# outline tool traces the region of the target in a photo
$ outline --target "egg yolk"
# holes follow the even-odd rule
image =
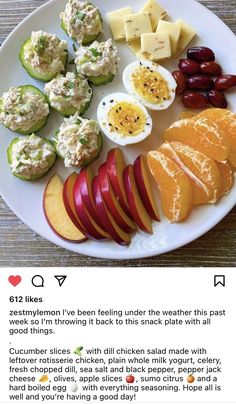
[[[147,124],[147,120],[146,116],[143,111],[140,107],[134,104],[127,102],[121,102],[114,105],[110,110],[108,116],[108,124],[111,131],[117,132],[121,135],[126,136],[135,136],[139,134],[144,131],[145,127]]]
[[[136,69],[132,75],[132,79],[135,90],[147,101],[154,104],[160,104],[169,99],[170,97],[170,92],[167,81],[164,78],[159,72],[153,70],[149,67],[140,66],[140,67]]]

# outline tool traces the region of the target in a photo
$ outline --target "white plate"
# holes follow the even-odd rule
[[[39,182],[29,183],[21,181],[12,176],[6,157],[6,150],[10,142],[16,135],[1,126],[0,169],[0,193],[8,205],[20,219],[38,234],[59,246],[75,252],[97,257],[113,259],[130,259],[146,257],[168,252],[184,245],[196,239],[211,229],[234,207],[236,200],[236,185],[228,197],[223,198],[216,206],[206,206],[195,208],[189,218],[181,224],[169,224],[164,220],[160,223],[154,225],[154,234],[149,236],[139,231],[134,237],[130,247],[121,247],[109,241],[99,243],[91,241],[79,245],[66,242],[57,237],[50,229],[43,214],[42,203],[43,192],[48,179],[57,171],[64,180],[70,172],[63,168],[62,162],[58,162],[48,176]],[[29,83],[43,89],[43,84],[30,78],[19,62],[18,55],[21,44],[30,35],[32,30],[37,30],[41,29],[55,34],[67,40],[69,39],[60,28],[59,15],[64,8],[66,0],[52,0],[41,7],[22,22],[9,37],[0,50],[0,60],[1,72],[0,95],[11,86],[16,86]],[[160,0],[161,4],[166,7],[172,19],[182,18],[196,28],[199,37],[197,43],[211,47],[217,55],[217,59],[227,73],[236,73],[236,43],[235,36],[224,23],[208,10],[193,0]],[[161,143],[160,136],[163,130],[175,120],[177,120],[182,107],[180,101],[176,101],[168,111],[156,113],[156,129],[152,137],[140,145],[125,147],[124,152],[128,163],[132,162],[139,153],[155,148]],[[118,45],[122,61],[119,73],[114,82],[95,91],[94,99],[91,107],[87,113],[87,116],[96,118],[96,108],[102,97],[114,91],[124,91],[122,83],[122,73],[125,66],[136,59],[125,45]],[[134,2],[130,0],[94,0],[106,21],[106,12],[131,4],[134,11],[139,10],[146,0],[138,0]],[[40,133],[45,136],[51,136],[62,120],[57,113],[52,113],[47,126]],[[105,146],[99,162],[105,161],[107,150],[115,145],[105,139]],[[228,96],[231,110],[236,111],[236,97],[233,92]],[[105,34],[106,38],[110,37],[108,26],[105,21]],[[170,70],[176,69],[177,59],[175,63],[167,65]],[[70,59],[73,59],[72,42],[70,39]],[[22,245],[22,249],[31,247]],[[19,240],[22,234],[18,234]],[[94,169],[99,165],[96,163]]]

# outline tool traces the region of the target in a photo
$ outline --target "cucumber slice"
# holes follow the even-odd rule
[[[50,101],[48,97],[47,95],[46,97],[51,107],[61,115],[65,117],[69,117],[73,115],[77,112],[78,112],[81,117],[87,110],[90,106],[92,101],[93,93],[91,93],[91,98],[88,102],[81,106],[80,110],[76,109],[75,107],[71,107],[66,109],[62,109],[56,108],[52,106]]]
[[[82,45],[82,46],[86,46],[89,45],[95,41],[99,36],[102,31],[103,27],[103,20],[101,12],[98,9],[98,15],[97,13],[96,19],[97,25],[100,25],[100,32],[96,35],[86,35],[83,40]],[[89,4],[94,6],[93,4],[89,2]]]
[[[84,163],[83,166],[85,168],[99,158],[101,152],[103,147],[103,138],[101,134],[99,134],[98,137],[98,147],[96,155],[93,156]]]
[[[45,126],[46,126],[48,120],[49,114],[43,118],[39,121],[34,124],[30,129],[26,130],[24,130],[18,129],[14,131],[23,135],[29,135],[33,133],[37,133],[39,131]],[[29,91],[33,92],[40,96],[44,101],[45,103],[49,104],[47,98],[43,92],[42,92],[37,88],[31,85],[23,85],[17,87],[23,92],[21,93],[25,93]],[[0,109],[1,111],[1,106],[2,104],[0,101]],[[6,126],[7,128],[11,130],[10,127]]]
[[[60,25],[64,32],[69,36],[67,29],[65,25],[64,20],[61,20],[61,24]],[[77,40],[76,39],[72,37],[73,40]]]
[[[113,81],[115,75],[111,73],[108,74],[110,75],[104,76],[105,75],[97,76],[92,76],[88,77],[88,81],[94,85],[97,86],[105,85]]]
[[[25,50],[28,45],[31,41],[31,37],[29,37],[23,44],[20,50],[19,57],[21,63],[23,67],[28,73],[30,76],[34,78],[45,82],[49,82],[50,81],[57,76],[60,72],[52,73],[46,73],[44,74],[37,71],[30,63],[26,61],[25,56]],[[66,68],[67,63],[68,59],[68,51],[66,51],[65,55],[61,56],[61,60],[65,68]]]
[[[17,174],[13,173],[14,176],[22,180],[27,181],[34,181],[39,179],[45,176],[53,166],[55,163],[57,157],[56,150],[55,153],[50,158],[48,162],[48,166],[47,170],[37,175],[34,175],[30,176],[30,178]],[[14,144],[16,144],[20,139],[21,138],[16,138],[14,139],[13,139],[9,146],[7,150],[7,156],[9,165],[11,166],[12,162],[12,151]],[[45,138],[41,138],[43,139],[43,142],[53,145],[53,143],[49,140]]]
[[[101,32],[97,33],[99,34],[91,35],[85,35],[81,44],[82,46],[86,46],[91,44],[92,43],[97,39]],[[99,12],[96,18],[97,20],[97,24],[101,24],[101,31],[102,29],[102,17],[100,11]],[[67,29],[63,20],[61,20],[61,27],[66,34],[70,37],[69,33],[68,33]],[[78,43],[77,39],[73,37],[71,37],[74,41]]]
[[[20,134],[25,136],[30,135],[30,134],[39,132],[42,128],[46,126],[48,120],[48,116],[39,121],[32,127],[28,130],[27,131],[21,130],[20,129],[14,132],[20,133]]]
[[[83,40],[82,42],[82,46],[87,46],[91,44],[96,40],[97,40],[97,39],[100,34],[100,33],[96,35],[86,35]]]
[[[91,104],[93,95],[92,95],[91,99],[87,103],[82,106],[79,112],[80,116],[85,115],[83,114],[87,111]]]
[[[73,115],[77,112],[78,112],[81,117],[85,112],[86,112],[89,107],[91,103],[91,100],[82,106],[81,107],[79,111],[75,108],[73,107],[63,110],[61,110],[54,108],[59,114],[65,117],[69,117]]]
[[[101,132],[98,136],[98,147],[96,153],[87,160],[86,160],[82,166],[83,167],[85,168],[86,167],[92,163],[96,160],[98,159],[103,147],[103,138],[101,134]],[[64,159],[63,157],[58,150],[57,146],[58,140],[58,136],[59,130],[57,130],[54,136],[53,144],[56,150],[57,154],[59,158]]]

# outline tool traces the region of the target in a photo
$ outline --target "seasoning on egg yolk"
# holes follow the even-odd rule
[[[121,135],[126,136],[135,136],[143,132],[144,128],[147,123],[147,119],[142,109],[138,106],[134,104],[127,102],[121,102],[116,104],[110,109],[108,117],[108,124],[111,131],[117,132]]]
[[[160,104],[169,99],[170,97],[170,90],[167,82],[162,75],[158,72],[148,67],[138,67],[132,75],[132,79],[135,90],[147,101],[156,104]]]

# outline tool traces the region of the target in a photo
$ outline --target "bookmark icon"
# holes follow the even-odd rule
[[[58,282],[59,283],[59,287],[61,287],[64,283],[67,277],[68,276],[62,275],[55,275],[54,277]]]

